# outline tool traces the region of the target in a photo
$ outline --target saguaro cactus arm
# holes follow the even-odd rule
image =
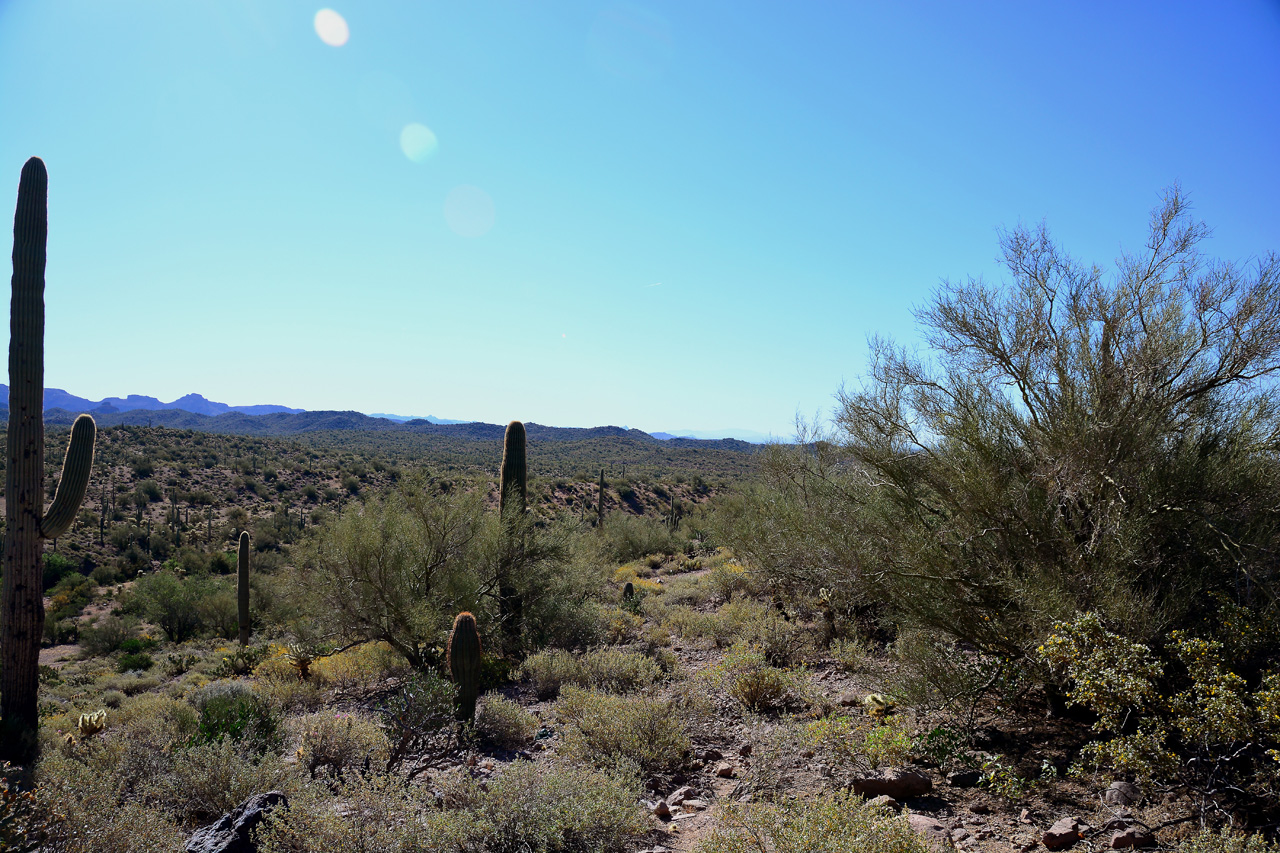
[[[91,416],[82,413],[76,420],[73,426],[63,466],[62,474],[54,500],[41,522],[40,531],[42,537],[48,539],[58,538],[70,528],[86,494],[93,460],[96,431],[96,424]]]

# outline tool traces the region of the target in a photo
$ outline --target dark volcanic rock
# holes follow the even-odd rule
[[[197,829],[186,845],[186,853],[256,853],[257,849],[251,838],[252,831],[269,813],[277,808],[283,810],[288,808],[287,796],[278,790],[253,796],[211,825]]]

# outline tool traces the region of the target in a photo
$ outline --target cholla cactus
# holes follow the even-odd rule
[[[78,717],[77,728],[82,738],[88,738],[101,732],[105,727],[106,723],[107,713],[104,708],[92,713],[82,714]]]

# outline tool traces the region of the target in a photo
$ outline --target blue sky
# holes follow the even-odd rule
[[[837,387],[863,373],[869,333],[914,340],[913,312],[944,278],[996,277],[997,229],[1042,220],[1073,255],[1105,264],[1143,242],[1148,214],[1166,185],[1179,181],[1215,234],[1208,251],[1238,261],[1280,248],[1280,3],[948,3],[546,2],[366,2],[332,5],[350,36],[340,47],[324,43],[315,23],[322,5],[270,0],[107,2],[0,0],[0,178],[14,190],[25,158],[43,156],[51,173],[46,383],[90,398],[139,392],[170,400],[192,391],[220,401],[573,425],[624,424],[649,430],[739,427],[787,435],[795,416],[829,413]]]

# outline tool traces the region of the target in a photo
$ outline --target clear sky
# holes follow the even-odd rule
[[[39,154],[51,173],[46,384],[91,398],[140,392],[169,400],[194,391],[217,401],[579,426],[619,423],[650,430],[738,427],[787,435],[796,414],[829,413],[837,387],[862,375],[870,332],[913,340],[913,313],[943,278],[996,277],[997,229],[1042,220],[1074,255],[1105,264],[1140,243],[1162,188],[1178,180],[1215,234],[1208,251],[1238,261],[1280,247],[1280,3],[1270,0],[1129,3],[681,2],[351,2],[329,7],[286,0],[148,1],[0,0],[0,182],[14,192],[23,161]]]

